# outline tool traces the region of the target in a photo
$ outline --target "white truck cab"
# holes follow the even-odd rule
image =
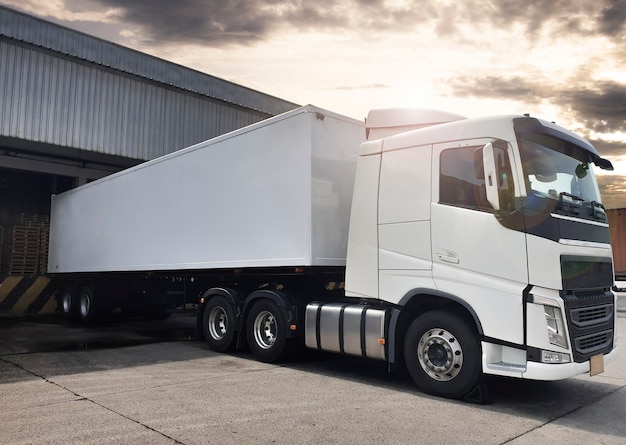
[[[396,123],[381,110],[368,115],[369,140],[360,146],[351,213],[346,274],[346,296],[364,299],[378,299],[395,306],[391,311],[389,353],[403,349],[406,365],[419,387],[430,393],[458,397],[476,383],[480,373],[551,381],[599,369],[615,355],[613,274],[608,224],[591,164],[613,169],[586,140],[554,124],[527,116],[507,116],[467,119],[451,114],[389,111],[401,121]],[[425,118],[411,130],[411,118]],[[394,128],[403,132],[392,135]],[[400,357],[390,356],[391,363]]]

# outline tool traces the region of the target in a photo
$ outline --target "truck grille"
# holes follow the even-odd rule
[[[583,328],[590,325],[602,323],[610,320],[613,315],[613,304],[603,304],[605,305],[572,309],[570,312],[572,322],[576,327]]]
[[[587,289],[610,288],[613,284],[613,267],[611,258],[587,257],[563,255],[561,258],[561,268],[563,289]]]
[[[582,336],[575,339],[575,349],[585,355],[592,355],[603,351],[612,344],[613,338],[613,329],[605,331]]]
[[[570,340],[573,347],[574,362],[584,362],[594,355],[599,354],[605,354],[611,351],[613,347],[614,317],[614,295],[609,291],[601,291],[581,293],[576,293],[571,292],[563,296],[567,318]]]

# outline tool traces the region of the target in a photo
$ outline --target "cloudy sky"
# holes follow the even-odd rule
[[[603,155],[613,161],[615,173],[599,175],[604,201],[608,208],[626,207],[626,0],[212,0],[0,0],[1,4],[297,103],[309,103],[362,120],[371,108],[406,107],[436,108],[456,112],[470,117],[493,114],[525,113],[555,121],[587,137]]]

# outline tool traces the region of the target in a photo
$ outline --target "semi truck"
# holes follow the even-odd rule
[[[613,169],[587,140],[553,123],[523,114],[472,118],[442,111],[395,109],[370,111],[365,123],[308,105],[59,194],[52,199],[48,272],[58,285],[62,312],[90,323],[116,307],[128,307],[132,301],[156,314],[167,311],[169,298],[180,294],[196,299],[198,328],[211,351],[226,352],[245,347],[261,362],[275,362],[304,347],[385,362],[390,370],[404,366],[421,391],[449,398],[485,398],[484,375],[552,381],[585,373],[598,374],[616,354],[615,305],[612,254],[608,225],[592,166]]]

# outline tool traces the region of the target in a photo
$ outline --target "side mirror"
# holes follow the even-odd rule
[[[602,158],[598,157],[594,159],[594,163],[599,167],[605,170],[612,171],[615,169],[614,168],[612,164],[609,160]]]
[[[497,171],[493,143],[488,143],[483,148],[483,165],[487,200],[496,211],[500,209],[499,191]]]
[[[587,174],[589,167],[588,163],[581,163],[576,167],[575,172],[576,176],[581,179],[587,176]]]

